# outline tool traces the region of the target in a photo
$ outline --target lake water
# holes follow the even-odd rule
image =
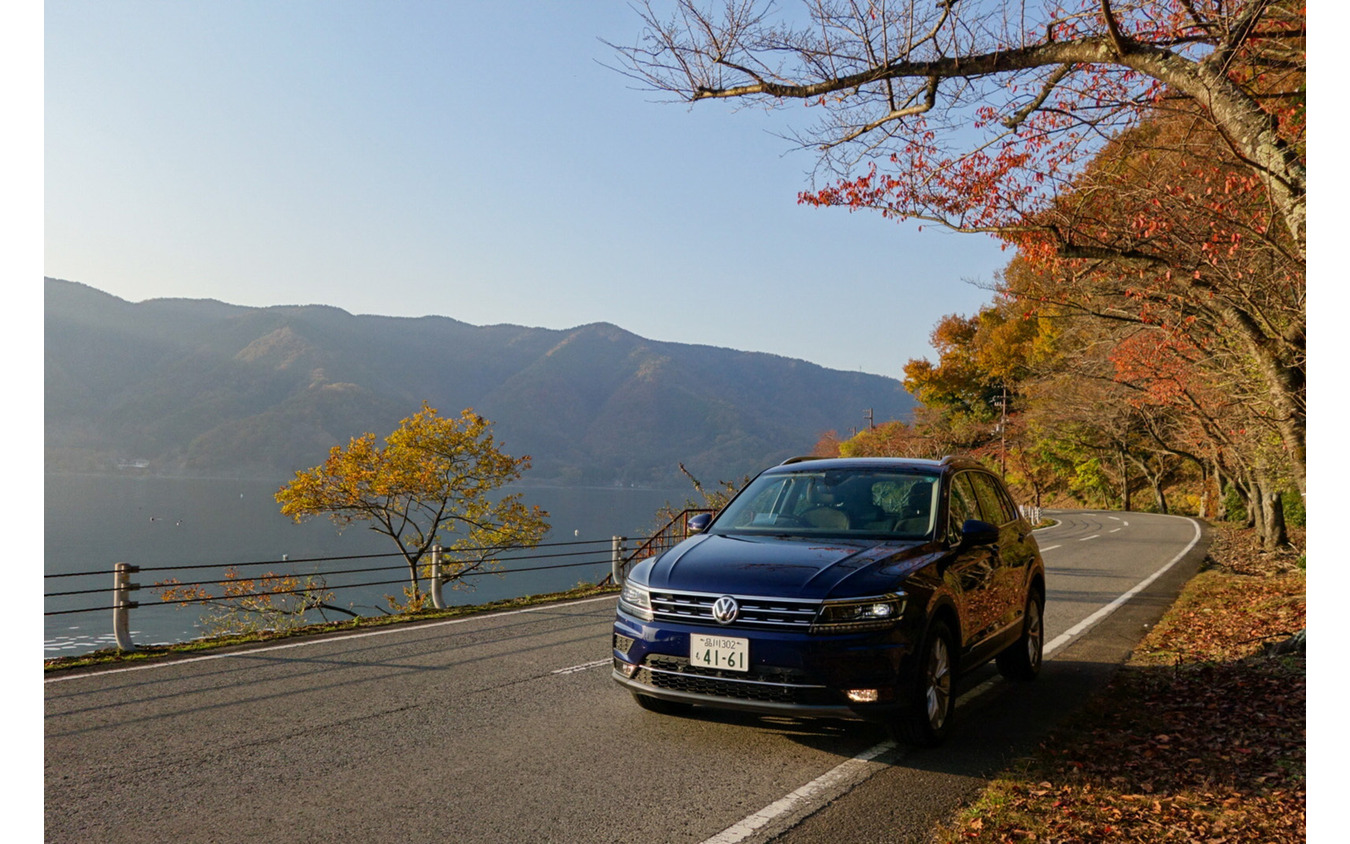
[[[350,584],[403,580],[402,558],[314,562],[295,562],[317,558],[391,553],[393,542],[358,524],[339,534],[329,520],[316,518],[298,526],[281,515],[273,496],[283,481],[213,480],[123,476],[45,475],[44,593],[92,590],[89,594],[44,599],[45,612],[111,606],[114,564],[122,561],[142,567],[130,580],[147,586],[174,576],[185,582],[220,579],[226,566],[240,566],[241,573],[255,576],[267,571],[322,574],[335,594],[334,603],[365,615],[378,614],[385,594],[400,594],[401,584],[343,588]],[[603,488],[517,487],[527,503],[548,510],[552,529],[545,543],[586,543],[547,550],[575,555],[559,559],[531,559],[505,565],[512,569],[577,562],[580,566],[465,580],[472,590],[444,592],[447,603],[464,604],[563,590],[583,582],[594,583],[609,573],[609,539],[615,535],[634,537],[651,533],[656,510],[667,502],[683,502],[692,491]],[[45,616],[44,657],[74,655],[114,645],[110,608],[89,612]],[[139,645],[184,641],[199,635],[196,611],[160,602],[156,593],[143,588],[132,596],[142,605],[130,612],[132,640]],[[342,575],[337,570],[388,566],[384,571]],[[209,564],[211,569],[172,571],[170,567]],[[79,573],[75,576],[54,578],[50,575]],[[259,561],[269,565],[243,567]]]

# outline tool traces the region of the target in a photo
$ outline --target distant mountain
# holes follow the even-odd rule
[[[471,407],[494,422],[494,433],[506,452],[534,458],[527,480],[585,484],[679,484],[678,462],[706,481],[731,480],[810,449],[823,431],[855,428],[870,407],[878,421],[909,417],[915,402],[895,379],[833,370],[775,355],[648,340],[603,322],[562,331],[506,325],[478,327],[444,317],[402,318],[356,315],[328,306],[239,307],[210,300],[158,299],[133,304],[83,284],[45,279],[45,442],[48,471],[146,471],[163,474],[286,477],[323,460],[330,447],[368,430],[383,436],[426,401],[446,415]]]

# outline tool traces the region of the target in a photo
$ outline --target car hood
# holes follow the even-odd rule
[[[689,539],[633,572],[652,589],[814,599],[872,595],[897,590],[901,579],[927,559],[924,543],[861,539],[743,535],[700,535]]]

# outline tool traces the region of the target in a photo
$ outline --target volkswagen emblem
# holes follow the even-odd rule
[[[739,612],[739,608],[735,599],[730,596],[722,596],[713,603],[712,612],[713,618],[720,624],[729,624],[736,620]]]

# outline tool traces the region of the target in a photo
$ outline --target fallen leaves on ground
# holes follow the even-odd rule
[[[1222,526],[1217,527],[1205,570],[1195,577],[1102,695],[1040,748],[1039,753],[993,783],[979,802],[938,835],[943,842],[1303,842],[1306,836],[1305,753],[1305,659],[1302,650],[1279,647],[1306,626],[1305,579],[1297,553],[1261,554],[1248,533]]]

